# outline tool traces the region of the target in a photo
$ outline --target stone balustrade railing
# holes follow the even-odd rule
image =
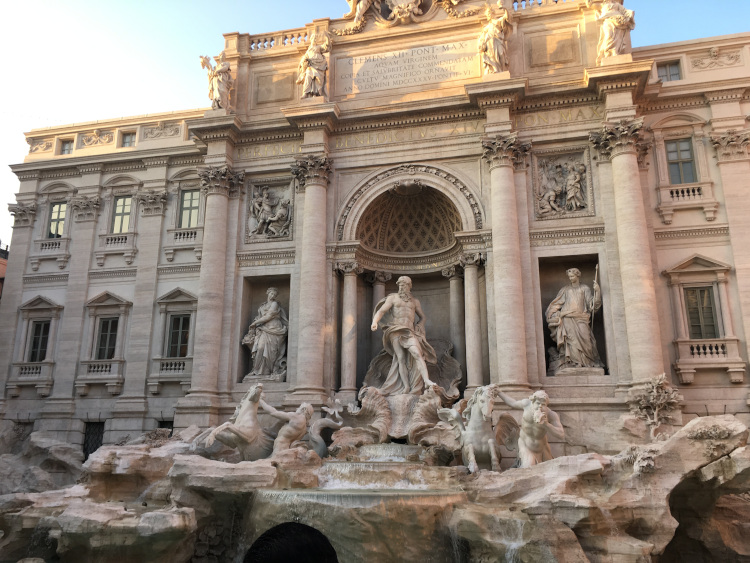
[[[578,4],[581,0],[513,0],[510,2],[506,0],[505,5],[506,9],[512,7],[513,11],[517,12],[521,12],[528,9],[541,8],[553,6]]]
[[[250,51],[266,51],[274,48],[289,47],[305,44],[308,42],[310,37],[309,32],[305,27],[296,29],[283,31],[272,34],[265,34],[250,36],[248,46]]]
[[[22,387],[36,387],[38,396],[43,397],[48,396],[51,390],[52,384],[52,373],[54,366],[54,362],[50,361],[45,361],[41,362],[18,362],[13,364],[10,376],[6,385],[9,397],[16,397],[20,395]]]

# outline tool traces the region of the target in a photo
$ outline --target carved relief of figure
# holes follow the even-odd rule
[[[555,173],[555,167],[545,159],[540,162],[541,173],[540,176],[540,195],[538,196],[539,204],[539,214],[544,215],[550,213],[563,211],[557,204],[557,199],[562,191],[562,185],[558,180]]]
[[[409,394],[421,394],[425,386],[436,385],[429,379],[426,362],[433,364],[437,361],[435,351],[427,341],[424,328],[426,319],[419,300],[412,296],[411,291],[412,283],[410,277],[402,276],[397,281],[398,293],[392,293],[376,305],[371,327],[372,332],[378,329],[379,324],[384,329],[383,344],[385,351],[392,356],[392,363],[385,382],[379,391],[384,395]],[[419,321],[415,321],[418,315]]]
[[[500,73],[508,70],[509,64],[507,46],[507,38],[511,30],[508,11],[504,9],[502,15],[498,18],[493,18],[492,8],[488,5],[485,11],[487,22],[485,26],[481,30],[478,41],[478,51],[481,55],[483,64],[484,74]]]
[[[597,20],[601,21],[601,27],[597,51],[597,64],[601,63],[604,58],[619,55],[625,52],[627,36],[629,32],[635,28],[634,11],[625,9],[623,5],[623,0],[609,0],[602,3],[600,11],[597,15]]]
[[[566,209],[573,211],[585,208],[582,184],[585,171],[585,164],[567,163],[568,175],[566,181]]]
[[[302,90],[302,97],[305,98],[321,96],[326,97],[326,77],[328,66],[328,62],[325,55],[331,49],[330,37],[326,34],[322,44],[317,42],[317,34],[313,33],[310,40],[310,45],[300,61],[298,68],[298,76],[297,83],[303,85]]]
[[[268,219],[267,232],[273,237],[277,237],[289,235],[289,227],[291,220],[290,210],[291,204],[290,200],[286,199],[280,201],[273,216]]]
[[[201,56],[201,67],[208,70],[209,93],[208,96],[212,103],[212,108],[217,109],[221,108],[225,109],[229,109],[229,95],[233,82],[230,72],[230,63],[225,60],[225,53],[222,52],[215,67],[212,65],[210,57],[206,56]]]
[[[564,439],[564,429],[559,417],[555,412],[548,408],[549,398],[546,392],[538,391],[532,394],[529,398],[516,401],[501,391],[495,390],[496,395],[513,409],[523,410],[518,441],[518,450],[517,467],[529,467],[553,459],[547,436],[548,434],[560,440]]]
[[[595,278],[592,291],[587,285],[580,283],[581,272],[576,267],[566,271],[570,284],[561,289],[556,297],[547,308],[545,315],[550,331],[550,335],[557,346],[558,356],[556,363],[560,368],[571,367],[604,367],[598,352],[595,339],[591,329],[591,316],[600,309],[602,304],[600,287]]]
[[[251,238],[275,238],[290,235],[290,227],[292,219],[291,210],[291,201],[276,195],[266,186],[254,192],[250,202],[248,222],[248,232]]]
[[[286,312],[277,301],[278,291],[274,286],[267,289],[267,301],[259,307],[257,316],[249,326],[248,332],[241,342],[251,350],[253,365],[252,371],[247,376],[254,378],[261,378],[282,381],[286,373],[286,348],[288,325],[288,318]]]

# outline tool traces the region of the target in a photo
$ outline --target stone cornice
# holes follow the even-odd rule
[[[298,180],[298,190],[303,192],[307,185],[320,185],[326,188],[330,180],[330,176],[332,169],[332,160],[323,155],[308,155],[297,157],[295,163],[291,168],[292,175]]]
[[[279,249],[281,250],[257,252],[241,252],[237,253],[237,259],[240,267],[266,266],[285,265],[290,265],[295,263],[295,249]]]
[[[333,130],[339,118],[340,113],[337,103],[318,102],[315,98],[313,102],[304,103],[300,106],[288,107],[280,108],[288,122],[301,130],[310,129],[324,129],[329,132]]]
[[[707,101],[711,104],[742,102],[746,88],[742,88],[737,88],[722,90],[710,91],[703,94]]]
[[[584,81],[587,88],[596,91],[598,95],[603,96],[609,92],[630,89],[635,90],[638,95],[642,93],[646,85],[653,66],[653,60],[636,61],[610,66],[601,66],[584,69]]]
[[[638,114],[649,113],[655,113],[674,110],[703,107],[708,107],[708,102],[705,98],[705,96],[696,96],[673,98],[649,100],[638,105]]]
[[[144,158],[142,163],[148,168],[152,168],[165,167],[169,165],[170,159],[168,155],[162,155],[164,156]]]
[[[605,124],[600,131],[590,133],[590,141],[593,146],[603,157],[610,158],[626,152],[636,152],[636,145],[640,139],[640,132],[643,126],[643,118],[632,120],[622,120],[618,122]]]
[[[515,134],[506,136],[502,135],[497,135],[491,138],[482,139],[483,157],[489,164],[491,169],[500,166],[519,166],[525,163],[527,155],[531,149],[531,143],[524,143],[520,142]]]
[[[237,116],[229,115],[230,116],[206,117],[186,122],[189,132],[194,134],[199,140],[205,143],[227,141],[234,144],[240,138],[242,123]]]
[[[534,230],[530,231],[530,246],[535,247],[603,242],[605,238],[605,228],[602,226],[592,226],[590,227],[580,227],[564,229],[556,229]]]
[[[484,110],[492,107],[513,106],[525,97],[528,87],[528,79],[524,78],[508,79],[494,79],[489,78],[475,83],[465,85],[464,89],[471,102]]]
[[[654,236],[656,240],[682,239],[691,238],[718,237],[729,237],[729,226],[718,226],[716,227],[684,228],[682,229],[654,230]]]

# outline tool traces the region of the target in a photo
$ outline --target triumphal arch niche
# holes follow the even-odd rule
[[[337,224],[337,268],[344,276],[342,318],[353,325],[343,328],[358,332],[369,325],[372,309],[391,290],[400,276],[410,277],[427,313],[426,328],[429,339],[439,354],[445,353],[456,358],[465,374],[465,318],[463,272],[465,267],[476,269],[484,264],[484,241],[480,232],[485,221],[475,188],[444,167],[415,164],[405,164],[378,171],[351,192]],[[342,351],[342,388],[354,379],[359,387],[372,358],[382,349],[381,335],[358,341],[356,353],[357,369],[347,377],[347,350]],[[475,271],[465,292],[476,301],[484,290],[484,275]],[[355,283],[370,287],[364,290],[366,307],[358,307],[352,321],[349,309],[354,307],[351,296],[355,291]],[[479,367],[486,356],[487,341],[479,339],[480,357],[471,365]],[[476,329],[487,317],[476,310]]]

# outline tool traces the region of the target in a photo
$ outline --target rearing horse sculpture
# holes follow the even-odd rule
[[[250,388],[242,399],[229,421],[218,426],[209,433],[205,440],[205,446],[210,447],[217,440],[232,448],[238,449],[244,461],[253,461],[269,457],[273,450],[274,436],[260,425],[257,413],[263,389],[262,383],[258,383]]]
[[[467,466],[470,473],[475,473],[482,469],[490,469],[494,471],[500,471],[500,464],[501,456],[499,448],[499,441],[509,442],[508,431],[518,424],[506,420],[510,415],[504,414],[494,430],[492,424],[492,414],[494,406],[494,386],[491,385],[477,388],[462,412],[455,409],[438,409],[438,415],[441,420],[450,424],[456,433],[456,437],[460,440],[463,462]]]

